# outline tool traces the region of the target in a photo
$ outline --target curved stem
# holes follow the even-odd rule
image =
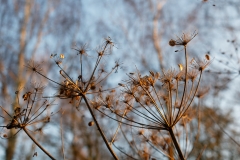
[[[57,160],[48,152],[37,142],[35,138],[31,136],[31,134],[27,131],[26,127],[24,127],[22,128],[29,137],[41,150],[53,160]]]
[[[172,127],[169,127],[168,131],[169,131],[171,137],[175,147],[178,153],[179,157],[181,160],[185,160],[185,159],[179,145],[173,132]]]
[[[103,139],[107,147],[114,158],[116,160],[118,160],[118,158],[116,154],[114,152],[112,148],[108,142],[108,141],[105,136],[101,128],[98,123],[98,121],[97,121],[95,116],[91,108],[85,95],[82,95],[83,98],[87,106],[94,121]]]

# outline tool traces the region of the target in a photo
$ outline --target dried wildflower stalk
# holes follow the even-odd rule
[[[3,111],[4,112],[11,118],[10,122],[5,126],[1,126],[1,127],[5,127],[7,129],[18,129],[18,130],[15,135],[22,130],[26,133],[31,140],[50,158],[54,160],[55,158],[45,149],[41,146],[38,142],[28,131],[27,127],[41,123],[44,125],[44,123],[46,123],[50,122],[50,116],[44,114],[48,108],[49,109],[53,104],[53,102],[49,102],[48,100],[44,100],[40,106],[35,103],[39,100],[38,99],[39,95],[41,95],[44,88],[41,84],[37,83],[33,83],[33,89],[27,91],[23,94],[22,98],[26,106],[21,105],[20,102],[19,95],[20,91],[16,91],[18,107],[16,108],[15,108],[13,116],[12,116],[1,106],[0,106]]]
[[[109,36],[108,38],[105,39],[103,46],[99,47],[97,51],[97,58],[94,66],[92,72],[88,75],[84,75],[83,70],[83,56],[87,56],[87,48],[86,44],[78,49],[74,49],[78,52],[77,55],[80,56],[80,74],[77,79],[78,80],[73,80],[65,70],[61,66],[62,62],[65,57],[62,53],[59,57],[57,54],[52,54],[50,57],[54,59],[55,63],[60,69],[59,73],[64,78],[63,82],[59,82],[52,79],[48,77],[41,73],[41,71],[36,68],[36,64],[31,62],[31,64],[26,66],[27,68],[40,75],[52,82],[58,85],[58,93],[52,97],[57,97],[63,99],[70,99],[69,103],[77,102],[77,108],[78,108],[82,100],[84,101],[93,119],[93,120],[97,127],[108,149],[114,158],[118,159],[117,155],[114,152],[106,137],[95,116],[92,109],[93,108],[90,104],[87,95],[90,95],[98,93],[105,92],[101,88],[100,84],[112,73],[118,69],[119,63],[117,62],[110,72],[105,75],[102,74],[105,72],[102,68],[100,71],[100,74],[96,75],[97,70],[101,60],[102,60],[103,56],[110,54],[114,44]]]
[[[122,114],[113,108],[111,107],[107,107],[110,111],[123,119],[124,120],[116,120],[122,124],[126,124],[130,126],[148,129],[157,130],[157,131],[164,130],[168,132],[176,149],[180,159],[183,160],[185,159],[182,151],[176,138],[176,133],[173,131],[178,122],[186,115],[197,93],[198,88],[200,83],[203,71],[207,66],[210,62],[210,56],[202,61],[192,60],[190,64],[192,69],[189,69],[188,63],[187,44],[198,34],[194,32],[192,35],[183,34],[182,36],[177,38],[177,40],[170,40],[169,44],[172,46],[178,45],[182,45],[184,47],[185,59],[185,66],[179,64],[179,70],[172,69],[165,71],[163,71],[163,75],[149,71],[150,74],[143,77],[139,72],[135,74],[129,74],[129,80],[124,84],[119,84],[124,90],[124,98],[123,102],[125,103],[127,112],[126,114]],[[182,81],[184,84],[183,88],[181,88]],[[113,119],[115,119],[106,114],[105,115]],[[103,113],[100,109],[98,110]]]
[[[174,130],[180,121],[185,128],[185,122],[184,118],[189,114],[189,109],[197,93],[203,71],[210,64],[210,58],[208,54],[203,61],[194,59],[190,62],[191,70],[188,63],[187,45],[197,34],[195,31],[192,35],[184,34],[175,40],[170,40],[168,45],[173,46],[180,45],[184,47],[185,61],[185,65],[179,64],[179,70],[171,69],[162,71],[162,75],[149,70],[149,75],[143,76],[138,72],[134,74],[132,73],[128,74],[129,78],[124,84],[119,83],[119,86],[123,88],[124,101],[120,104],[114,100],[114,94],[111,93],[104,98],[102,94],[105,91],[110,91],[111,89],[102,90],[100,84],[108,78],[111,73],[116,72],[120,64],[117,60],[111,71],[105,74],[104,68],[98,69],[103,56],[109,54],[114,44],[109,37],[105,39],[105,43],[97,51],[97,57],[92,72],[88,75],[84,75],[83,68],[83,56],[88,56],[86,44],[79,49],[75,49],[80,57],[80,74],[76,80],[72,79],[68,73],[61,66],[65,57],[64,54],[59,55],[53,53],[50,57],[54,59],[55,63],[60,69],[59,73],[62,77],[63,81],[56,81],[48,77],[43,74],[40,65],[31,60],[26,66],[30,70],[42,76],[48,80],[58,85],[58,90],[56,95],[52,96],[62,99],[69,99],[71,103],[75,103],[78,108],[83,99],[93,119],[89,126],[96,125],[108,149],[114,158],[119,159],[112,148],[114,146],[126,155],[134,159],[134,157],[126,153],[114,145],[119,128],[122,132],[122,124],[140,128],[153,130],[152,134],[149,138],[144,135],[144,130],[140,130],[138,134],[143,140],[148,142],[149,145],[154,146],[159,142],[162,147],[159,151],[171,159],[173,158],[171,147],[173,142],[180,160],[184,160],[186,156],[181,149],[177,139],[178,133]],[[16,128],[25,132],[50,158],[54,159],[48,152],[41,147],[27,131],[26,126],[41,122],[42,120],[37,120],[45,111],[49,105],[45,104],[34,111],[33,106],[37,94],[39,90],[32,92],[26,92],[22,97],[24,101],[28,101],[30,106],[25,109],[17,109],[11,118],[11,122],[6,126],[7,129]],[[110,142],[107,139],[92,110],[96,109],[106,116],[118,121],[118,127]],[[139,158],[147,159],[150,155],[150,150],[147,148],[138,149],[135,143],[131,145],[123,131],[124,138],[129,142],[131,147],[135,149]],[[162,136],[161,144],[159,138],[155,135],[161,131],[166,131],[169,135],[167,137]],[[121,118],[113,118],[104,112],[102,108],[106,109]],[[93,94],[98,96],[98,100],[89,100]],[[95,73],[100,69],[100,74]],[[168,153],[165,152],[168,145]],[[8,112],[1,107],[4,112]],[[180,85],[183,83],[183,87]]]

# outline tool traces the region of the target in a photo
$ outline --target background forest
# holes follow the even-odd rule
[[[232,0],[106,0],[102,1],[90,0],[71,0],[67,1],[59,0],[0,0],[0,120],[1,124],[0,137],[0,159],[12,160],[27,159],[48,159],[49,155],[41,149],[35,142],[39,144],[56,159],[94,160],[109,159],[170,159],[198,159],[207,160],[215,159],[222,160],[240,158],[239,88],[240,62],[239,48],[240,26],[240,0]],[[166,107],[159,111],[157,105]],[[144,108],[152,105],[156,108]]]

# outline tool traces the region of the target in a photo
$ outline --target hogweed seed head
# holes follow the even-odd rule
[[[32,59],[30,60],[29,61],[25,66],[26,68],[33,72],[40,72],[44,69],[41,68],[42,63],[37,63]]]
[[[178,35],[176,40],[171,39],[169,42],[169,45],[173,47],[174,46],[178,45],[187,46],[187,45],[198,33],[197,34],[196,29],[194,32],[190,34],[188,33],[183,33],[179,38]]]
[[[200,71],[204,71],[202,70],[206,69],[206,67],[211,63],[209,62],[212,62],[207,59],[201,60],[197,60],[193,58],[190,63],[192,66],[194,68]]]

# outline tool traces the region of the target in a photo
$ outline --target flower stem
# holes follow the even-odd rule
[[[169,132],[175,147],[178,153],[179,157],[181,160],[185,160],[184,156],[183,155],[179,145],[173,132],[172,127],[169,127],[168,130]]]
[[[114,152],[112,148],[108,142],[108,141],[105,136],[101,128],[98,123],[98,121],[97,121],[95,116],[91,108],[85,95],[82,95],[83,98],[87,106],[94,121],[103,139],[108,149],[114,158],[116,160],[118,160],[118,158],[116,154]]]
[[[31,136],[31,134],[27,131],[26,127],[24,127],[22,128],[29,137],[30,139],[31,137],[31,139],[41,150],[53,160],[57,160],[48,152],[37,142],[35,138]]]

